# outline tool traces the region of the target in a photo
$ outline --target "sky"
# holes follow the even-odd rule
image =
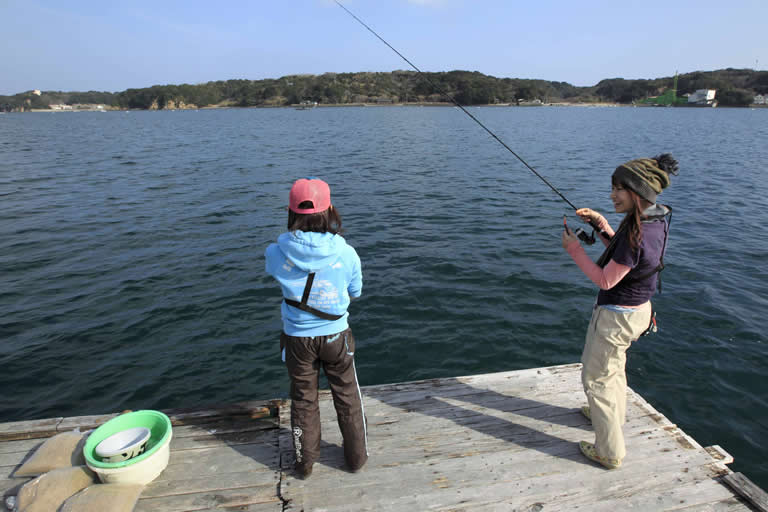
[[[217,80],[278,78],[290,74],[313,74],[412,69],[409,65],[331,0],[176,1],[0,0],[0,95],[10,95],[35,89],[46,91],[119,91],[165,84],[200,83]],[[675,72],[708,71],[730,67],[768,70],[768,0],[676,0],[667,2],[542,0],[521,2],[510,0],[339,0],[422,71],[469,70],[494,76],[567,82],[579,86],[591,86],[606,78],[646,79],[673,76]]]

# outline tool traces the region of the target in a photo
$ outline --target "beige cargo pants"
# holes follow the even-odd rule
[[[651,316],[651,303],[647,302],[632,312],[622,313],[595,306],[586,336],[585,345],[581,360],[582,364],[582,382],[587,398],[596,439],[595,444],[597,454],[603,457],[622,460],[626,454],[622,427],[625,422],[627,384],[625,370],[627,348],[648,328]]]

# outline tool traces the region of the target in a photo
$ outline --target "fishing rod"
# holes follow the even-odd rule
[[[446,92],[407,58],[390,44],[358,17],[348,9],[338,0],[334,0],[335,3],[394,52],[409,65],[436,90],[443,96],[449,99],[454,105],[460,109],[521,162],[527,168],[542,181],[575,211],[578,209],[575,205],[568,200],[565,196],[546,179],[513,150],[499,137],[472,114],[451,95]],[[590,244],[595,243],[594,235],[590,236],[578,228],[576,231],[580,239]],[[591,221],[589,223],[602,237],[609,238],[598,226]]]

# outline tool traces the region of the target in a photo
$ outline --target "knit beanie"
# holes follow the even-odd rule
[[[678,162],[669,154],[663,154],[652,158],[642,158],[629,161],[618,166],[613,174],[613,180],[631,189],[642,198],[654,204],[659,193],[670,184],[669,174],[678,174]]]

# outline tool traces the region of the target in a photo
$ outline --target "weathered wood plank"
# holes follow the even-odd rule
[[[171,420],[173,425],[186,425],[209,422],[213,418],[225,418],[243,416],[253,419],[266,418],[273,416],[277,413],[281,400],[262,400],[258,401],[239,402],[234,404],[218,405],[196,408],[184,408],[165,411]]]
[[[0,441],[0,454],[27,453],[37,448],[43,443],[45,439],[37,438],[32,439],[24,439],[8,441]]]
[[[279,419],[276,417],[272,417],[253,419],[246,417],[221,417],[217,418],[213,418],[209,421],[197,423],[189,425],[177,425],[173,427],[173,438],[195,437],[202,434],[215,435],[222,435],[232,433],[236,433],[262,431],[277,428]]]
[[[762,512],[768,512],[768,494],[763,490],[754,484],[754,483],[741,473],[729,473],[722,478],[724,482],[756,508]]]
[[[676,509],[677,512],[737,512],[735,511],[743,512],[751,510],[744,500],[742,498],[734,496],[720,501],[711,502],[693,505],[686,507]]]
[[[42,437],[49,437],[57,433],[57,426],[64,418],[50,418],[48,419],[0,423],[0,441],[37,438]]]
[[[58,433],[59,432],[71,431],[77,429],[84,432],[85,431],[92,430],[112,419],[121,413],[111,413],[109,414],[73,417],[69,418],[64,418],[57,428]]]
[[[0,441],[50,437],[60,432],[70,431],[78,428],[83,431],[93,429],[122,413],[111,413],[100,415],[51,418],[16,422],[0,423]],[[267,401],[254,401],[192,409],[192,408],[175,409],[164,411],[170,418],[173,426],[209,423],[220,418],[247,417],[253,419],[269,418],[277,414],[281,400],[269,400]]]
[[[18,489],[26,483],[32,479],[30,478],[17,478],[13,479],[9,478],[2,478],[0,481],[0,492],[3,496],[8,495],[16,495]]]
[[[718,445],[711,445],[713,446],[705,447],[705,450],[716,460],[724,464],[731,464],[735,459],[727,452],[723,448]]]
[[[282,507],[282,502],[275,494],[274,486],[272,486],[272,496],[269,500],[264,498],[269,492],[262,485],[250,488],[228,489],[218,490],[214,492],[206,492],[158,497],[146,497],[142,494],[133,512],[184,512],[191,511],[233,509],[256,505],[262,505],[269,506],[274,505]],[[269,508],[256,508],[257,511],[275,509]]]
[[[264,470],[274,470],[279,462],[276,445],[262,444],[251,444],[231,447],[203,448],[201,449],[172,452],[167,469],[164,474],[178,466],[182,472],[193,476],[207,468],[216,468],[221,472],[249,470],[255,471]]]
[[[246,505],[236,505],[232,507],[223,507],[211,508],[195,511],[196,512],[225,512],[229,511],[234,512],[283,512],[283,502],[270,502],[268,503],[262,503]]]
[[[268,501],[275,496],[276,488],[279,478],[279,472],[250,471],[234,473],[211,471],[206,475],[197,476],[193,478],[186,475],[181,479],[171,479],[165,478],[156,480],[147,486],[141,496],[147,498],[155,498],[191,494],[199,494],[209,492],[217,492],[224,489],[249,489],[249,493],[253,496],[258,496],[261,501]]]
[[[276,428],[271,430],[257,430],[210,434],[202,432],[195,436],[191,435],[176,438],[174,430],[174,436],[171,442],[171,451],[177,451],[206,448],[233,446],[245,444],[256,444],[260,443],[277,445],[277,438],[275,432]]]

